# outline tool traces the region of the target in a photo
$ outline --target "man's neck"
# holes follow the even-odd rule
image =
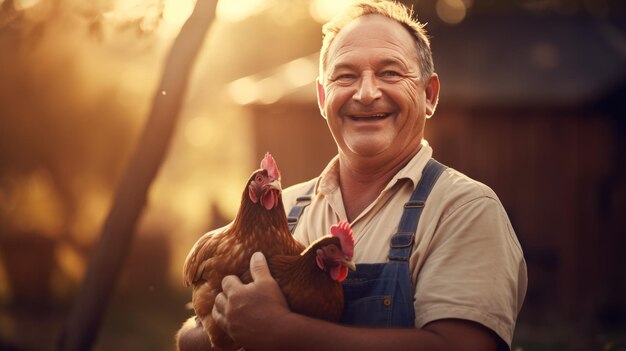
[[[345,209],[348,221],[352,221],[368,207],[380,194],[389,182],[417,153],[421,148],[421,144],[418,149],[411,152],[407,152],[403,157],[399,157],[388,162],[377,162],[368,160],[353,162],[345,155],[340,153],[339,158],[339,182]]]

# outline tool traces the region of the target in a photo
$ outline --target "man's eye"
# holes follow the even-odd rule
[[[394,83],[402,80],[405,76],[401,73],[397,71],[391,70],[387,70],[379,73],[378,76],[382,81],[387,82]]]
[[[333,81],[346,82],[351,81],[356,79],[356,76],[357,75],[345,73],[347,74],[341,74],[334,77]]]
[[[393,71],[383,71],[381,74],[382,77],[400,77],[402,76],[399,72]]]

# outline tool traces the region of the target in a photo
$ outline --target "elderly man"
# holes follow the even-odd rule
[[[244,347],[253,350],[509,350],[517,316],[525,296],[527,277],[522,250],[500,201],[490,188],[432,160],[432,149],[423,137],[426,120],[434,114],[438,99],[440,83],[433,64],[429,41],[422,26],[403,5],[388,1],[366,0],[356,4],[324,26],[324,39],[320,57],[320,73],[317,83],[319,108],[338,146],[338,153],[318,178],[286,189],[284,193],[285,206],[299,219],[293,235],[306,246],[338,220],[348,220],[354,231],[356,272],[350,274],[344,283],[346,294],[345,309],[340,325],[314,319],[290,311],[261,254],[255,254],[250,262],[255,282],[245,285],[232,275],[223,279],[223,294],[218,295],[213,312],[215,321]],[[181,340],[192,340],[199,329],[189,326],[181,331]],[[310,201],[299,202],[295,199],[308,193]]]

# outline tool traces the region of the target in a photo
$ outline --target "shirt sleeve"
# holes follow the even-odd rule
[[[420,328],[432,321],[449,318],[469,320],[479,323],[492,330],[510,347],[517,316],[526,291],[526,267],[521,248],[504,210],[497,198],[482,196],[468,201],[452,210],[442,216],[433,236],[424,264],[416,276],[415,295],[416,326]]]

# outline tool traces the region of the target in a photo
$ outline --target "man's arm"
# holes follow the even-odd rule
[[[496,350],[498,338],[493,332],[477,323],[463,320],[445,319],[431,322],[422,329],[404,329],[360,328],[340,325],[308,317],[291,312],[280,289],[270,273],[265,260],[261,254],[257,253],[252,257],[250,269],[254,280],[251,284],[243,285],[236,276],[229,276],[223,279],[223,293],[219,294],[216,300],[212,315],[215,321],[230,334],[233,339],[245,347],[256,351],[263,350],[291,349],[306,350],[348,350],[352,349],[365,350]]]

